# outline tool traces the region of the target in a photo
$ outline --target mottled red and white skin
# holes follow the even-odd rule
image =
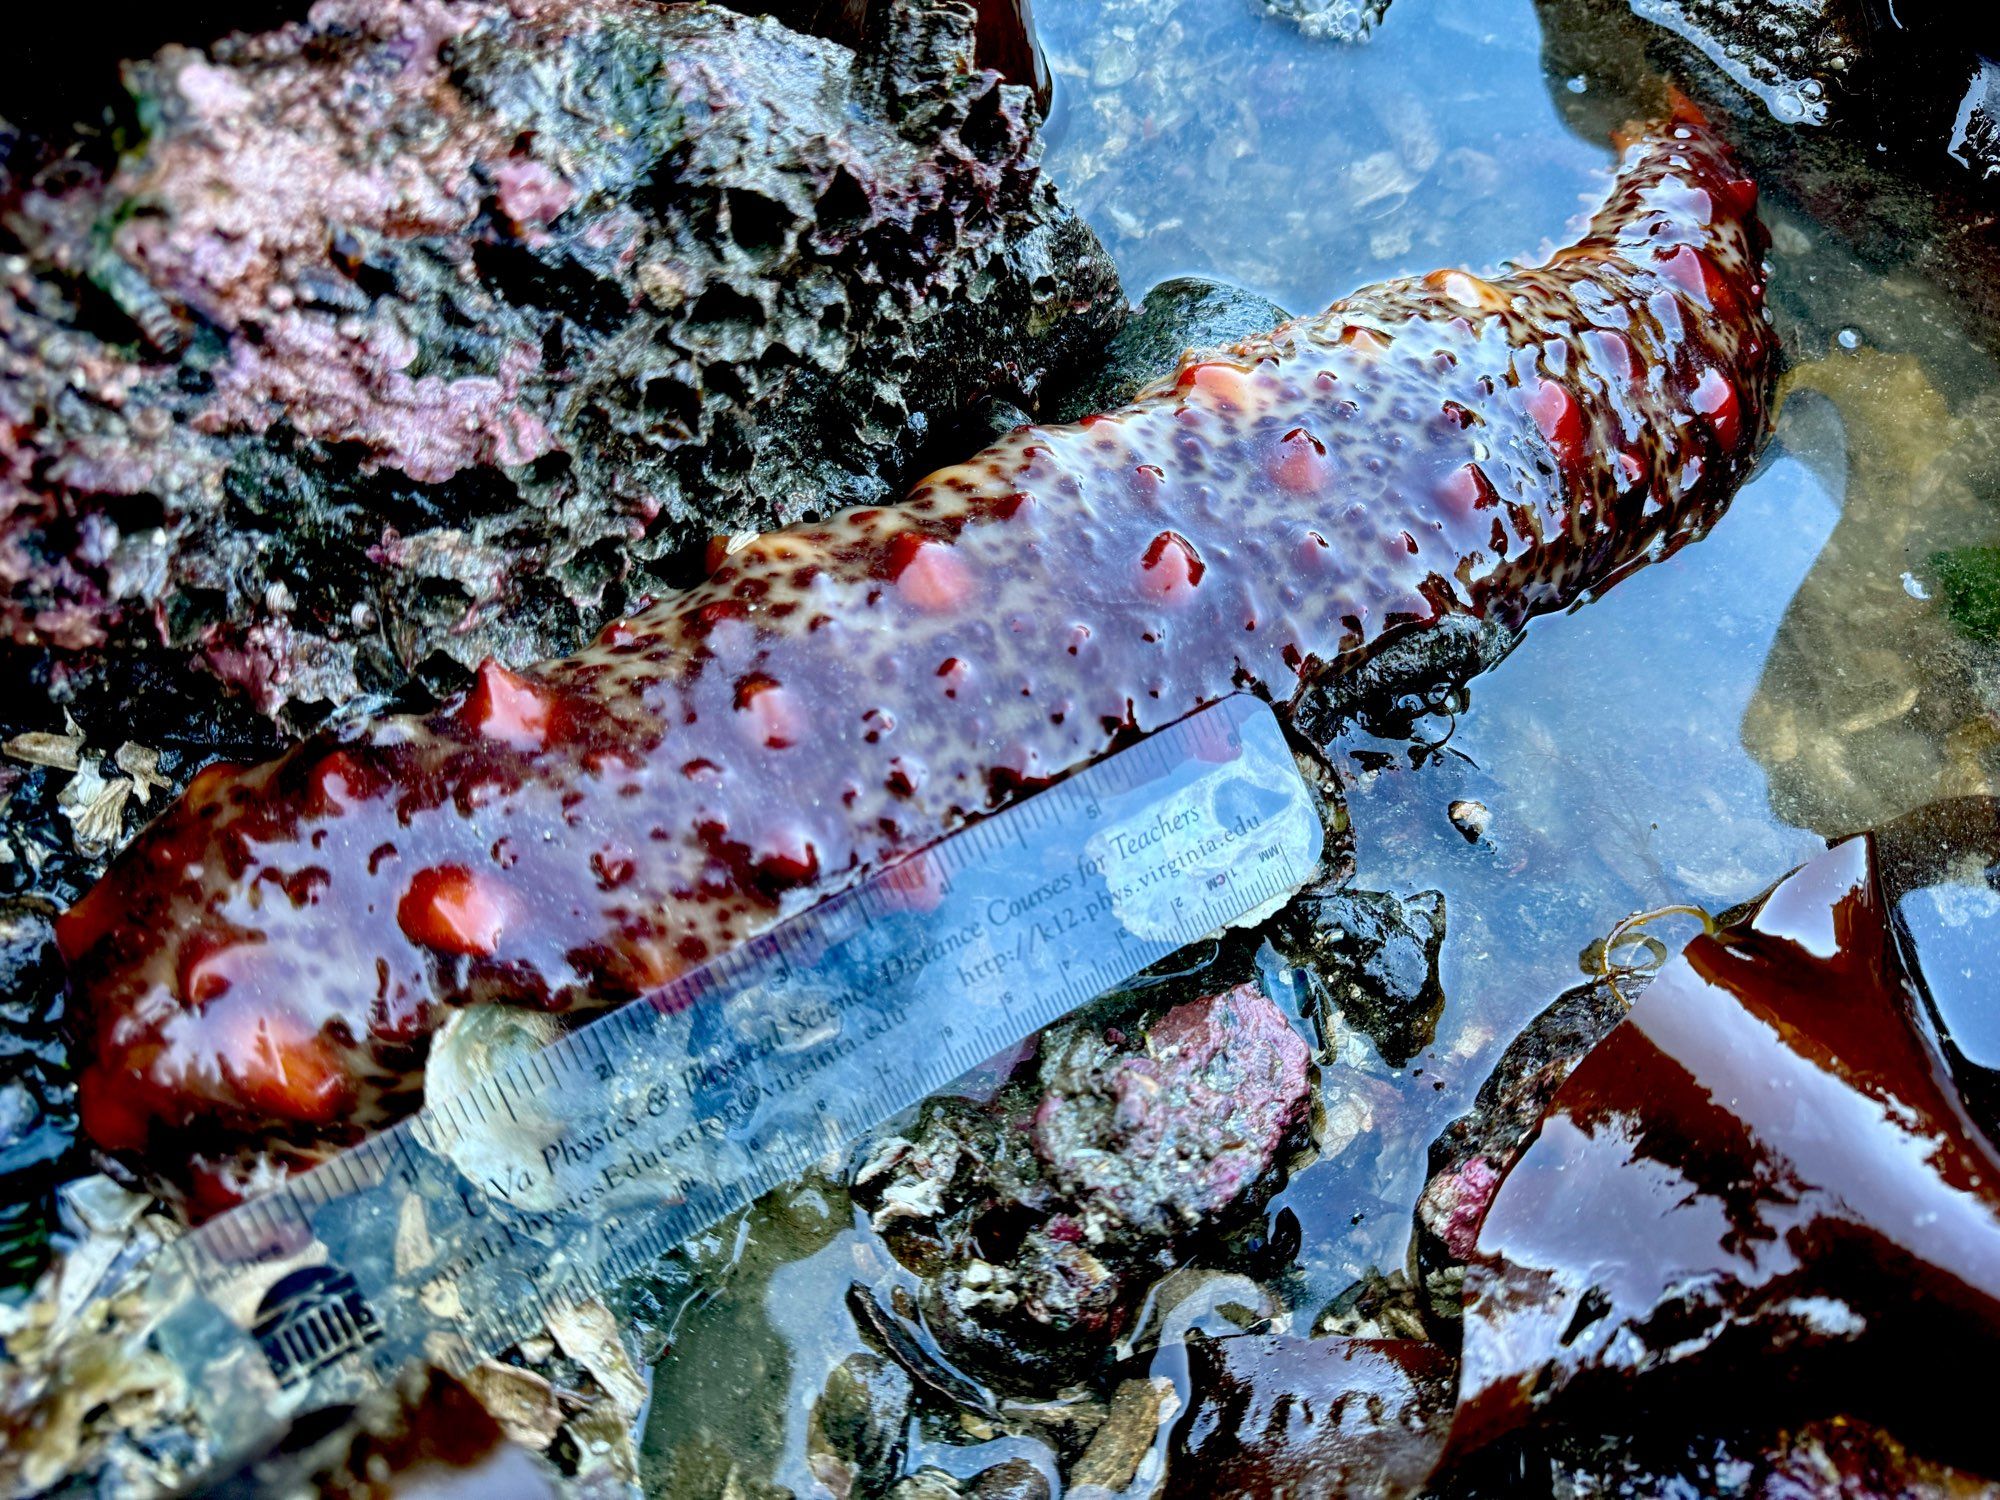
[[[907,500],[719,548],[709,580],[605,631],[578,655],[513,671],[488,663],[469,694],[427,716],[379,718],[309,740],[272,764],[206,771],[60,923],[83,1045],[82,1118],[96,1144],[211,1211],[255,1184],[250,1163],[305,1159],[415,1105],[428,1038],[451,1006],[488,1000],[565,1010],[631,999],[843,884],[1236,689],[1261,693],[1281,710],[1398,639],[1458,615],[1516,628],[1696,536],[1713,522],[1750,466],[1768,425],[1773,362],[1751,185],[1702,122],[1683,119],[1638,138],[1588,232],[1543,265],[1489,281],[1458,271],[1381,284],[1177,374],[1122,410],[1064,427],[1027,427],[917,485]]]

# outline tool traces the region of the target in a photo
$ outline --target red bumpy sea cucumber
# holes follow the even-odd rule
[[[1165,381],[1122,410],[1066,427],[1027,427],[918,485],[901,507],[857,510],[719,550],[709,580],[605,631],[578,655],[514,671],[488,662],[466,696],[425,717],[389,716],[321,735],[265,766],[207,769],[60,924],[83,1048],[81,1114],[97,1145],[185,1192],[196,1214],[228,1203],[281,1161],[307,1159],[415,1105],[427,1040],[449,1006],[485,1000],[563,1009],[632,998],[839,884],[1238,688],[1286,707],[1399,637],[1458,614],[1515,626],[1660,555],[1713,523],[1751,463],[1768,426],[1773,366],[1752,187],[1702,122],[1683,118],[1638,139],[1586,234],[1542,265],[1489,280],[1454,270],[1375,286]]]

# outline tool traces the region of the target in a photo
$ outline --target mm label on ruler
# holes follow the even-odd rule
[[[654,995],[604,1016],[175,1242],[155,1271],[156,1343],[186,1371],[223,1454],[251,1445],[291,1412],[355,1396],[418,1357],[460,1372],[539,1329],[550,1312],[593,1297],[1022,1038],[1209,932],[1271,913],[1316,871],[1323,839],[1317,808],[1268,706],[1241,695],[1202,712],[794,916]]]

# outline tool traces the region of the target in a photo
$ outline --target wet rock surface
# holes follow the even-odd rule
[[[1058,392],[1051,413],[1057,421],[1072,421],[1120,407],[1157,380],[1175,371],[1187,353],[1222,349],[1265,332],[1289,320],[1292,314],[1255,292],[1207,278],[1177,277],[1151,287],[1129,321],[1112,337],[1101,356]]]
[[[1390,0],[1261,0],[1273,15],[1294,22],[1307,37],[1345,42],[1365,41],[1388,12]]]
[[[856,1194],[900,1258],[930,1276],[923,1312],[944,1349],[963,1366],[1005,1386],[1030,1389],[1085,1372],[1128,1323],[1144,1285],[1170,1267],[1177,1251],[1238,1224],[1274,1192],[1306,1122],[1311,1090],[1306,1044],[1280,1009],[1252,983],[1176,1005],[1153,1021],[1069,1022],[1040,1036],[1038,1059],[988,1104],[948,1099],[927,1107],[915,1132],[879,1142],[856,1175]]]
[[[166,642],[273,713],[296,702],[307,715],[441,661],[526,660],[564,650],[715,533],[760,529],[891,493],[931,425],[990,389],[1031,400],[1047,370],[1108,332],[1123,312],[1109,264],[1041,177],[1029,94],[970,68],[979,40],[969,11],[914,3],[887,8],[870,56],[716,8],[629,8],[588,3],[390,7],[354,0],[270,34],[166,51],[129,73],[144,130],[121,156],[42,159],[21,145],[0,208],[14,252],[0,267],[9,485],[0,562],[10,584],[4,626],[17,648],[88,654]]]
[[[0,900],[0,1205],[0,1283],[26,1281],[36,1267],[49,1229],[53,1203],[49,1191],[59,1176],[75,1134],[74,1091],[65,1067],[67,1052],[52,941],[52,911],[48,903],[31,898]]]
[[[1858,0],[1631,0],[1635,12],[1688,38],[1741,84],[1759,94],[1782,119],[1824,124],[1836,97],[1859,85],[1873,48],[1873,24],[1869,8]]]
[[[1780,123],[1813,127],[1834,124],[1863,134],[1904,136],[1918,144],[1934,168],[1956,161],[1976,187],[2000,169],[1991,115],[1996,55],[2000,55],[2000,27],[1985,10],[1924,4],[1883,6],[1863,0],[1629,0],[1635,14],[1684,38],[1739,86],[1756,96]]]
[[[1502,1053],[1499,1061],[1479,1090],[1473,1110],[1448,1127],[1430,1147],[1429,1178],[1416,1209],[1412,1254],[1422,1289],[1421,1305],[1433,1332],[1444,1341],[1454,1339],[1460,1319],[1465,1265],[1474,1250],[1478,1230],[1501,1178],[1533,1135],[1551,1099],[1578,1062],[1628,1013],[1627,1001],[1643,991],[1644,978],[1623,979],[1619,988],[1601,981],[1575,987],[1550,1004]]]
[[[1337,1018],[1365,1032],[1389,1064],[1399,1067],[1431,1042],[1445,999],[1437,967],[1446,932],[1446,905],[1443,893],[1429,890],[1407,898],[1390,893],[1337,889],[1301,897],[1284,915],[1283,928],[1287,954],[1305,970],[1319,1020],[1322,1046],[1331,1047]]]
[[[1990,186],[2000,175],[2000,62],[1981,56],[1974,64],[1953,116],[1952,130],[1946,144],[1949,154],[1975,175],[1983,186]]]
[[[861,1351],[837,1365],[813,1411],[808,1439],[809,1462],[816,1476],[833,1494],[872,1493],[896,1479],[905,1453],[905,1429],[913,1383],[892,1361]]]

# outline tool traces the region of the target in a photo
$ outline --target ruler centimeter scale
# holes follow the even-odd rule
[[[505,1063],[494,1073],[174,1242],[153,1269],[154,1341],[185,1370],[222,1456],[252,1447],[293,1412],[357,1397],[418,1357],[460,1373],[647,1266],[973,1068],[1196,939],[1273,911],[1316,871],[1323,841],[1318,811],[1269,706],[1241,694],[1211,707],[803,911],[660,990]]]

